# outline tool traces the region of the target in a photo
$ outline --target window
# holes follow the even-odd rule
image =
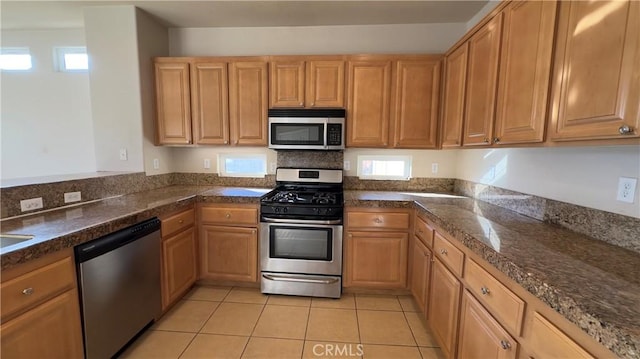
[[[358,166],[357,173],[359,178],[363,179],[386,180],[409,180],[411,176],[411,156],[388,156],[365,155],[357,157]]]
[[[62,72],[86,72],[88,69],[88,56],[86,52],[86,47],[54,47],[54,58],[56,70]]]
[[[218,167],[220,176],[229,177],[264,177],[266,173],[266,164],[267,160],[266,155],[260,154],[218,154]]]
[[[0,51],[0,69],[6,71],[24,71],[32,69],[32,58],[30,53],[29,48],[2,48]]]

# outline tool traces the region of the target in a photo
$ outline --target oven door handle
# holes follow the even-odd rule
[[[322,284],[332,284],[338,282],[339,278],[319,279],[312,279],[293,277],[288,276],[284,275],[262,274],[262,276],[266,279],[274,281],[297,282],[307,283]]]
[[[335,225],[342,224],[342,220],[311,220],[289,219],[284,219],[265,217],[263,215],[262,220],[264,222],[274,223],[297,224],[310,224],[331,225]]]

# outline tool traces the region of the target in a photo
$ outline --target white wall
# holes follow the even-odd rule
[[[215,28],[170,28],[170,56],[199,56],[256,55],[337,54],[396,53],[443,53],[467,31],[464,23],[445,23],[439,24],[387,25],[373,25],[294,27]]]
[[[623,203],[616,201],[616,196],[619,176],[640,178],[640,146],[620,146],[618,147],[572,147],[550,148],[493,149],[459,150],[457,165],[457,178],[463,179],[584,206],[640,218],[639,187],[636,191],[634,204]]]
[[[167,56],[169,51],[168,29],[158,23],[148,14],[140,9],[136,9],[137,43],[139,62],[140,92],[142,110],[144,169],[148,175],[160,174],[172,172],[172,148],[154,145],[156,134],[155,120],[156,116],[154,71],[152,58],[158,56]],[[154,159],[158,160],[159,168],[154,170],[153,163]]]
[[[467,22],[466,27],[467,31],[473,27],[489,13],[498,5],[501,3],[501,0],[490,0],[482,9]]]
[[[86,7],[84,11],[85,29],[87,48],[90,58],[90,86],[96,159],[96,167],[98,171],[126,171],[137,172],[144,171],[142,118],[139,67],[136,30],[136,10],[134,6],[123,5],[121,6],[104,6]],[[128,153],[128,160],[122,161],[119,157],[119,150],[125,148]]]
[[[23,31],[2,31],[1,38],[3,47],[29,47],[32,55],[33,69],[26,72],[1,72],[1,178],[6,179],[91,172],[96,171],[95,162],[93,130],[89,92],[89,78],[87,73],[73,73],[55,72],[53,62],[53,46],[85,46],[84,29],[59,29],[55,30]]]

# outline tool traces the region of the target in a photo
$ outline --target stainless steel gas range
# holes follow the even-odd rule
[[[261,219],[260,249],[261,253],[261,289],[263,293],[339,298],[341,294],[342,282],[343,196],[342,182],[343,176],[342,170],[278,168],[276,172],[277,188],[262,196],[260,201]]]

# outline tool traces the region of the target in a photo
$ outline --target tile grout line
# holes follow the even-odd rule
[[[262,308],[258,317],[254,325],[252,330],[249,335],[249,337],[242,352],[240,356],[241,359],[245,353],[249,343],[253,337],[253,334],[264,311],[269,300],[269,296],[270,295],[266,294],[267,298],[263,304],[262,303]],[[253,303],[256,304],[258,303]]]

